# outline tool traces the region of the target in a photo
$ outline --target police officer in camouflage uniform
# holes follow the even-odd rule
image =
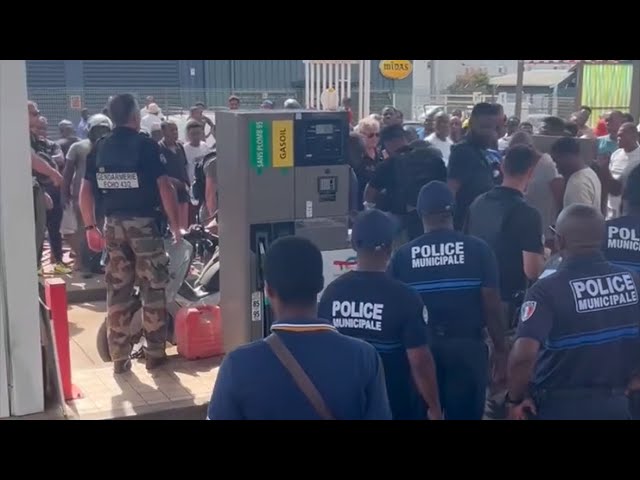
[[[147,369],[153,369],[166,361],[165,347],[167,331],[165,289],[169,278],[168,261],[158,223],[161,206],[167,215],[175,241],[180,241],[177,211],[177,198],[162,162],[158,144],[150,139],[138,134],[140,127],[140,111],[134,96],[127,94],[114,96],[110,103],[110,116],[115,126],[112,134],[99,140],[89,155],[80,195],[80,204],[89,246],[93,251],[100,251],[105,244],[109,259],[106,269],[108,341],[115,372],[122,373],[131,369],[131,322],[136,306],[133,291],[136,284],[140,286],[143,309],[143,328],[146,340],[145,356]],[[101,200],[106,218],[103,235],[96,224],[94,209],[96,197]]]

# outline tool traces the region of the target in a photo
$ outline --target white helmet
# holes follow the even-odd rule
[[[284,102],[284,108],[287,109],[302,109],[301,105],[299,103],[296,99],[290,98]]]
[[[89,131],[95,127],[101,126],[106,127],[110,130],[113,128],[111,120],[106,115],[102,114],[95,114],[89,118],[88,122]]]

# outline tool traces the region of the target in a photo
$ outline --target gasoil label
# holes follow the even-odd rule
[[[273,168],[290,168],[294,166],[293,151],[293,121],[289,120],[278,120],[272,122],[272,164]]]

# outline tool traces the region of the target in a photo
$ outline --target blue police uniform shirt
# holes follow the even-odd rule
[[[428,345],[427,313],[419,296],[404,284],[391,278],[384,272],[351,271],[334,280],[324,291],[319,304],[319,317],[331,320],[340,333],[366,341],[374,347],[381,356],[384,367],[387,391],[394,419],[426,419],[426,406],[415,386],[407,356],[406,350]]]
[[[629,380],[632,372],[638,366],[637,359],[640,348],[640,307],[638,303],[638,277],[633,273],[611,264],[600,254],[564,259],[556,272],[538,281],[528,290],[522,308],[517,333],[517,338],[531,338],[540,342],[540,352],[537,360],[533,382],[534,389],[624,388]]]
[[[339,334],[334,327],[322,320],[302,320],[273,324],[272,330],[277,332],[283,342],[307,374],[323,398],[335,419],[342,420],[391,420],[391,413],[386,392],[383,369],[380,358],[373,347],[365,342]],[[320,417],[266,342],[259,340],[240,347],[226,355],[219,369],[208,410],[207,420],[318,420]]]
[[[472,134],[467,134],[463,140],[452,147],[447,166],[448,170],[448,178],[459,182],[460,186],[456,194],[456,204],[454,212],[454,225],[457,230],[461,230],[465,221],[469,207],[476,197],[490,190],[501,182],[500,163],[492,160],[493,156],[488,150],[475,144]]]
[[[604,251],[605,257],[612,263],[617,266],[634,271],[640,274],[640,216],[629,215],[607,221],[607,236]]]
[[[485,320],[481,288],[498,288],[498,271],[495,256],[488,245],[480,239],[447,229],[430,232],[401,247],[392,258],[388,271],[395,278],[409,285],[419,293],[429,312],[429,324],[434,335],[456,338],[481,338]]]
[[[487,154],[487,157],[489,160],[491,164],[496,164],[494,163],[500,164],[502,160],[503,156],[501,152],[499,150],[493,149],[488,149],[486,150]]]

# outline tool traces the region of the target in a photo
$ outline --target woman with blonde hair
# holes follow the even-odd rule
[[[362,195],[367,184],[371,179],[376,168],[383,160],[382,156],[379,149],[380,133],[380,122],[376,120],[373,116],[369,116],[360,120],[353,131],[360,136],[364,150],[360,159],[352,159],[352,166],[358,179],[359,189],[359,202],[363,201]]]
[[[354,130],[357,133],[362,137],[365,144],[365,152],[368,157],[373,160],[378,157],[378,150],[380,135],[380,122],[370,116],[360,120]]]

